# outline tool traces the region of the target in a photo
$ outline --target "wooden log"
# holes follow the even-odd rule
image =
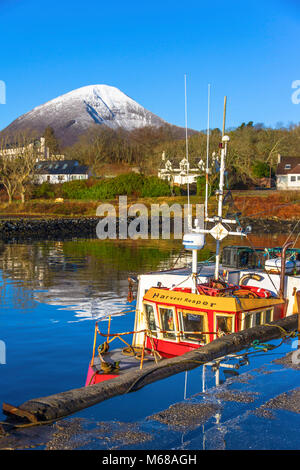
[[[146,370],[137,369],[121,376],[98,384],[71,390],[45,397],[30,400],[20,405],[19,409],[32,414],[41,423],[62,418],[118,395],[125,394],[140,389],[146,385],[184,371],[193,369],[201,365],[228,354],[238,352],[250,346],[254,340],[264,342],[279,338],[284,335],[284,331],[289,332],[297,330],[298,322],[298,313],[277,321],[273,322],[269,326],[263,325],[254,327],[239,332],[224,336],[204,346],[180,356],[163,360],[157,364],[149,365]]]

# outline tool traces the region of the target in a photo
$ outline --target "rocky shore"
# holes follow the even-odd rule
[[[98,223],[100,219],[96,217],[60,218],[27,218],[18,218],[4,219],[0,220],[0,241],[9,242],[30,240],[55,239],[90,238],[97,238],[96,229]],[[244,228],[249,224],[252,228],[252,233],[256,234],[279,233],[287,233],[294,229],[299,222],[299,219],[285,220],[276,218],[266,219],[255,219],[243,217],[241,222]],[[127,218],[128,225],[135,218]],[[149,219],[148,224],[150,234],[151,223]],[[170,226],[172,233],[172,219]],[[117,222],[117,234],[118,232],[118,220]]]

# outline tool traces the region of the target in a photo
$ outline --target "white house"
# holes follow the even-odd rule
[[[178,162],[174,160],[168,159],[166,160],[165,152],[163,152],[161,165],[158,171],[158,177],[176,185],[184,185],[188,183],[191,184],[197,182],[197,177],[204,173],[205,169],[205,162],[201,159],[197,162],[193,161],[192,165],[185,157]]]
[[[0,156],[7,157],[13,157],[23,155],[26,151],[30,150],[34,151],[36,156],[37,160],[41,160],[43,161],[47,159],[58,160],[63,160],[65,156],[60,154],[54,155],[50,154],[49,148],[45,144],[45,140],[44,136],[39,138],[35,139],[30,142],[26,142],[26,138],[24,138],[24,145],[20,145],[22,144],[21,137],[19,140],[21,141],[16,144],[10,143],[6,144],[2,142],[0,145]]]
[[[300,157],[294,157],[282,156],[278,153],[278,161],[276,173],[276,186],[278,190],[300,190]]]
[[[84,180],[90,177],[88,166],[81,165],[75,160],[56,160],[52,161],[46,160],[48,161],[40,161],[36,163],[35,170],[35,181],[38,185],[44,182],[48,182],[53,184],[66,182],[74,180]]]

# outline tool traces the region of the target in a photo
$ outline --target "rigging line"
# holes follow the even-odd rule
[[[294,248],[299,237],[300,233],[299,231],[298,234],[296,238],[292,247],[293,248]]]
[[[277,293],[278,297],[279,295],[279,291],[276,287],[268,272],[266,270],[266,273],[274,288],[276,293]],[[257,256],[258,256],[258,252],[257,251],[250,240],[248,236],[249,235],[246,235],[246,239],[247,239],[251,247]]]
[[[208,84],[208,104],[207,125],[207,136],[206,157],[206,168],[205,179],[206,183],[205,198],[205,219],[208,217],[208,188],[209,182],[208,182],[209,162],[209,147],[210,127],[210,84]],[[207,222],[205,221],[205,229],[206,227]]]
[[[190,205],[189,176],[189,164],[188,145],[188,141],[187,122],[187,89],[186,78],[186,74],[184,75],[185,93],[185,130],[186,150],[187,170],[187,186],[188,206],[188,226],[189,228],[190,220]]]
[[[290,232],[287,239],[286,240],[284,244],[286,244],[290,238],[293,233],[300,222],[300,220],[298,220],[297,224],[295,226]],[[299,232],[297,237],[298,239],[299,234]],[[296,243],[294,243],[293,248],[295,244]]]

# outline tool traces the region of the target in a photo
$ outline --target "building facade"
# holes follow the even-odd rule
[[[41,184],[44,182],[48,182],[52,184],[62,183],[75,180],[84,180],[88,179],[90,175],[88,166],[81,165],[75,160],[48,160],[46,161],[41,161],[37,162],[35,169],[35,173],[34,182],[37,184]]]
[[[51,159],[52,160],[64,160],[64,155],[60,154],[54,155],[50,153],[49,148],[45,144],[45,140],[44,136],[39,138],[35,139],[30,142],[26,142],[24,145],[20,145],[20,141],[18,144],[9,144],[5,145],[4,143],[0,144],[0,157],[9,157],[11,158],[24,155],[26,152],[31,151],[35,153],[37,160],[42,160],[42,161]],[[24,142],[27,140],[24,138]]]
[[[167,159],[164,151],[163,153],[160,167],[158,171],[158,177],[171,183],[178,186],[195,183],[198,177],[205,172],[205,164],[203,160],[189,162],[185,157],[180,160],[178,159]]]
[[[294,157],[282,156],[278,153],[278,161],[276,173],[276,188],[279,190],[300,190],[300,157]]]

